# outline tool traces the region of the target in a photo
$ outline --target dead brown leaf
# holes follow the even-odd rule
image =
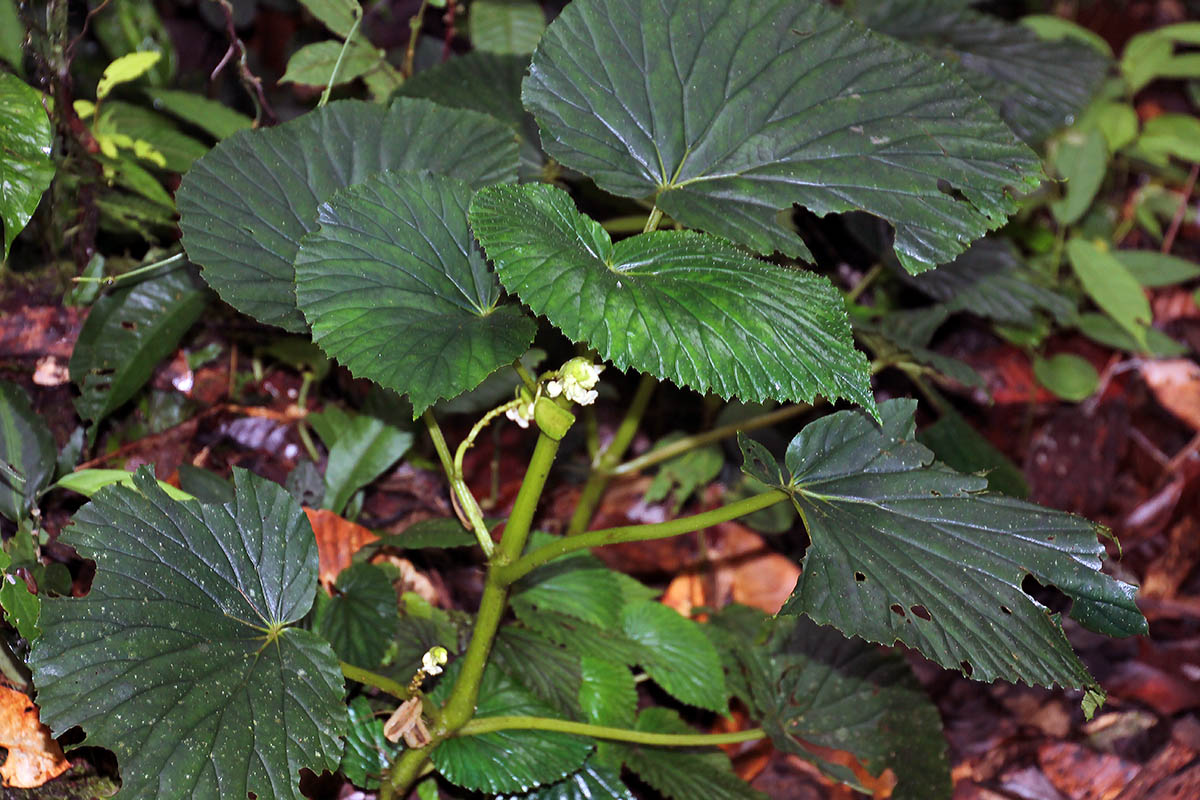
[[[0,777],[6,787],[27,788],[38,787],[66,771],[70,766],[61,749],[48,730],[40,721],[36,704],[25,693],[0,685],[0,745],[8,750],[7,760],[0,767]]]
[[[1112,754],[1100,753],[1083,746],[1069,742],[1048,742],[1039,749],[1038,760],[1045,775],[1060,792],[1074,800],[1115,800],[1140,770],[1139,766]]]
[[[1159,404],[1196,431],[1200,431],[1200,365],[1188,359],[1166,359],[1155,361],[1147,361],[1140,366],[1141,375],[1154,394]]]
[[[354,553],[364,545],[377,540],[378,536],[368,529],[345,519],[328,510],[304,507],[304,510],[312,526],[317,541],[319,565],[319,581],[329,591],[341,570],[350,565]]]

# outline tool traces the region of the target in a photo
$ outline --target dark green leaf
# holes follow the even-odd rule
[[[488,793],[526,792],[536,786],[555,782],[573,772],[584,763],[593,747],[589,739],[550,731],[526,729],[507,729],[475,736],[456,737],[445,740],[432,751],[433,763],[445,778],[458,786]],[[554,716],[554,710],[535,699],[499,669],[489,668],[484,671],[475,717],[510,716]],[[431,696],[435,702],[443,701],[449,681],[443,681]]]
[[[629,665],[641,663],[643,654],[642,648],[619,631],[609,631],[558,612],[525,608],[514,608],[521,622],[551,640],[582,656],[615,661]]]
[[[1179,257],[1150,250],[1122,250],[1111,253],[1141,285],[1147,287],[1159,287],[1172,285],[1192,280],[1200,276],[1200,265]]]
[[[1020,469],[985,438],[956,411],[947,406],[937,421],[920,432],[918,440],[933,451],[939,460],[957,471],[965,473],[980,473],[986,476],[989,489],[1011,496],[1024,499],[1029,495],[1029,487]]]
[[[443,108],[419,99],[402,99],[387,108],[354,101],[332,103],[276,128],[239,132],[219,144],[186,176],[177,194],[185,249],[204,269],[204,276],[223,298],[240,311],[293,332],[306,332],[307,326],[295,304],[293,263],[302,235],[317,228],[317,208],[337,191],[385,169],[424,169],[469,181],[476,186],[515,179],[516,147],[508,128],[479,114]]]
[[[919,276],[909,277],[907,281],[931,297],[942,302],[949,312],[965,311],[1004,323],[1026,326],[1033,324],[1035,310],[1045,310],[1061,321],[1065,321],[1075,307],[1068,299],[1038,284],[1034,275],[1022,262],[1014,246],[1007,239],[989,238],[976,243],[953,262]]]
[[[401,430],[371,416],[356,415],[348,419],[346,426],[332,440],[321,434],[329,451],[325,475],[326,488],[322,506],[340,515],[354,493],[374,480],[408,451],[415,436],[409,431]]]
[[[42,95],[14,75],[0,73],[0,154],[0,220],[3,228],[4,246],[1,261],[7,259],[11,243],[29,221],[55,174],[54,164],[50,157],[52,133],[50,122],[42,102]]]
[[[385,172],[341,191],[319,209],[318,222],[321,227],[303,238],[295,263],[297,300],[322,348],[360,377],[365,377],[411,397],[415,418],[440,397],[452,398],[477,386],[487,375],[526,353],[537,327],[515,304],[500,304],[500,290],[469,230],[466,211],[473,191],[469,185],[455,179],[426,173]]]
[[[18,14],[15,0],[0,0],[0,61],[8,64],[20,77],[23,73],[25,27]]]
[[[553,643],[539,634],[521,627],[507,626],[500,631],[495,640],[491,656],[494,664],[540,700],[555,709],[557,716],[572,719],[580,718],[580,688],[582,683],[580,657]]]
[[[27,641],[32,642],[42,634],[38,624],[41,603],[38,596],[30,592],[28,586],[23,578],[7,571],[12,563],[12,559],[7,551],[0,550],[0,604],[4,617]],[[43,593],[48,590],[39,582],[39,588]]]
[[[129,103],[109,99],[101,106],[98,129],[129,135],[132,139],[145,141],[166,159],[165,169],[171,172],[185,173],[195,161],[209,151],[208,145],[183,133],[170,119],[146,108]]]
[[[252,126],[253,120],[221,103],[194,92],[168,89],[148,89],[144,91],[152,101],[155,108],[173,115],[205,131],[218,140],[226,138],[241,130],[248,129]]]
[[[537,122],[524,108],[521,101],[521,84],[529,64],[529,57],[521,55],[501,55],[477,50],[421,71],[403,83],[397,94],[401,96],[426,98],[445,106],[468,109],[487,114],[506,123],[516,131],[520,144],[520,172],[522,179],[531,180],[541,175],[545,157],[541,150]]]
[[[113,750],[121,766],[122,795],[131,798],[203,798],[256,796],[300,800],[299,769],[337,769],[347,722],[340,669],[332,650],[312,633],[290,626],[308,611],[317,586],[317,543],[302,511],[279,486],[235,469],[236,502],[226,507],[170,500],[144,468],[135,477],[136,489],[108,487],[80,511],[59,539],[96,563],[96,577],[86,598],[44,600],[41,622],[44,634],[35,644],[31,662],[42,719],[58,734],[78,724],[86,730],[88,744]]]
[[[400,747],[386,740],[383,731],[383,719],[376,716],[366,697],[358,696],[348,705],[349,731],[346,737],[345,748],[339,770],[356,786],[370,791],[379,788],[381,777],[386,771]]]
[[[29,398],[23,388],[11,382],[0,380],[0,514],[13,521],[26,517],[36,503],[39,494],[53,478],[56,466],[57,454],[54,439],[47,425],[33,409]]]
[[[178,470],[180,489],[194,497],[202,502],[221,505],[234,502],[235,494],[232,484],[214,473],[185,463],[179,466]]]
[[[714,749],[620,745],[620,750],[627,767],[648,784],[672,800],[766,800],[766,796],[752,788],[735,774],[727,756],[719,750]],[[640,731],[675,734],[695,734],[694,730],[685,724],[674,710],[660,707],[653,707],[643,710],[638,716],[636,729]]]
[[[477,540],[473,532],[467,529],[455,517],[422,520],[409,526],[400,533],[381,536],[378,543],[372,543],[372,546],[387,546],[402,549],[446,548],[472,546],[476,544]]]
[[[185,265],[157,272],[153,277],[128,285],[121,285],[94,304],[76,342],[69,364],[71,378],[82,394],[75,402],[79,416],[95,425],[134,396],[149,378],[157,364],[173,352],[186,332],[204,311],[210,295],[196,279],[190,266]]]
[[[683,224],[708,230],[764,252],[808,253],[800,238],[777,222],[777,212],[799,202],[819,215],[861,209],[888,220],[896,227],[895,249],[904,267],[914,273],[951,259],[1017,208],[1009,189],[1032,189],[1042,177],[1039,162],[995,113],[952,70],[896,40],[870,33],[819,0],[576,0],[549,26],[537,49],[522,96],[542,127],[544,148],[563,163],[592,176],[602,189],[627,197],[653,196],[659,208]]]
[[[1103,549],[1096,537],[1097,528],[1084,519],[999,495],[982,494],[987,479],[962,475],[933,461],[933,453],[914,440],[914,401],[894,400],[881,405],[882,430],[858,412],[837,412],[808,425],[789,445],[787,458],[791,487],[811,538],[795,591],[784,606],[784,613],[804,613],[847,634],[890,645],[900,640],[945,667],[958,669],[982,682],[1002,678],[1049,686],[1058,684],[1088,689],[1090,700],[1102,696],[1098,686],[1073,653],[1055,616],[1021,589],[1028,576],[1056,587],[1074,600],[1070,616],[1090,628],[1112,636],[1145,632],[1145,622],[1132,599],[1136,590],[1099,572]]]
[[[491,374],[474,389],[453,399],[437,403],[433,411],[439,419],[444,414],[467,414],[480,415],[513,398],[515,390],[522,381],[517,371],[503,368]],[[542,363],[546,357],[546,352],[538,348],[531,348],[520,360],[521,365],[531,374],[536,374],[538,365]]]
[[[610,660],[588,656],[581,659],[581,680],[578,700],[586,721],[592,724],[613,727],[632,727],[636,719],[638,697],[634,677],[627,666]]]
[[[471,223],[506,288],[576,341],[586,342],[622,370],[631,367],[696,389],[744,399],[813,400],[815,396],[842,397],[873,409],[867,361],[853,346],[842,298],[825,278],[803,271],[765,264],[719,239],[691,232],[656,232],[628,238],[614,244],[600,225],[577,211],[568,193],[545,184],[489,188],[478,192],[471,205]]]
[[[949,764],[938,711],[916,680],[903,657],[857,639],[847,639],[834,629],[819,627],[806,618],[783,615],[766,621],[758,644],[755,639],[756,629],[741,632],[741,646],[737,651],[738,667],[749,687],[752,712],[780,750],[811,760],[834,778],[858,786],[850,769],[822,758],[810,745],[849,751],[875,776],[890,768],[898,781],[892,796],[896,800],[948,800],[951,793]]]
[[[388,644],[390,631],[395,628],[397,621],[397,597],[390,579],[379,567],[365,563],[356,563],[346,568],[338,575],[331,598],[319,592],[313,623],[313,630],[328,641],[340,659],[364,668],[373,669],[380,663]]]
[[[620,625],[623,594],[614,572],[605,568],[578,568],[571,564],[559,562],[542,567],[523,580],[512,598],[513,608],[519,613],[525,609],[548,610],[568,615],[605,629],[618,629]]]
[[[698,624],[666,606],[651,600],[626,605],[622,610],[622,625],[625,635],[642,648],[638,662],[657,684],[680,701],[721,713],[727,711],[728,697],[719,655]]]
[[[1099,375],[1096,369],[1088,360],[1070,353],[1060,353],[1048,358],[1036,357],[1033,364],[1033,372],[1039,383],[1061,399],[1073,402],[1079,402],[1088,398],[1095,392],[1099,384]]]
[[[1146,343],[1146,329],[1152,319],[1149,303],[1140,284],[1114,256],[1103,241],[1090,242],[1076,237],[1067,243],[1067,256],[1076,275],[1092,300],[1118,323],[1144,348]]]
[[[1191,350],[1187,346],[1176,341],[1155,328],[1146,328],[1146,343],[1144,347],[1138,344],[1128,332],[1107,315],[1093,312],[1086,312],[1076,316],[1074,322],[1076,327],[1086,336],[1101,344],[1115,349],[1133,352],[1144,352],[1159,358],[1175,358],[1186,354]]]
[[[1009,22],[973,10],[960,0],[859,0],[852,4],[852,14],[870,27],[928,50],[933,56],[958,65],[961,74],[1023,139],[1035,145],[1056,129],[1071,124],[1104,79],[1110,60],[1089,45],[1069,40],[1046,41],[1024,25]]]
[[[546,25],[545,17],[540,3],[535,0],[475,0],[471,3],[468,30],[472,45],[478,50],[502,54],[527,54],[533,52]]]
[[[541,787],[527,794],[507,796],[501,800],[635,800],[634,796],[620,780],[619,769],[611,768],[598,763],[594,755],[580,769],[558,782]]]

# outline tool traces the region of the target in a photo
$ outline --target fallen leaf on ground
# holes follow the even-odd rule
[[[0,767],[0,777],[6,787],[25,788],[38,787],[66,771],[70,766],[61,749],[48,730],[40,721],[36,704],[23,692],[0,686],[0,746],[8,750],[7,760]]]
[[[1165,359],[1165,360],[1143,362],[1140,368],[1141,375],[1154,394],[1159,404],[1193,429],[1200,432],[1200,365],[1188,359]]]
[[[377,540],[378,536],[368,529],[341,517],[328,510],[304,507],[315,535],[318,549],[319,569],[319,580],[328,592],[341,570],[350,565],[354,553],[364,545]]]

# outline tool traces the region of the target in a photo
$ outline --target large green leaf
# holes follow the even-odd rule
[[[507,729],[479,735],[455,737],[442,741],[432,752],[433,763],[446,779],[459,786],[487,793],[526,792],[539,785],[555,782],[573,772],[583,764],[592,749],[590,740],[576,736],[543,730],[521,729]],[[490,668],[484,671],[476,712],[477,717],[508,716],[554,716],[554,710],[538,701],[501,670]],[[444,701],[451,680],[443,680],[431,697],[436,702]]]
[[[624,598],[615,572],[602,567],[594,568],[573,564],[568,561],[547,565],[533,572],[522,581],[512,599],[513,607],[544,609],[569,615],[606,629],[619,629]]]
[[[372,416],[362,414],[351,417],[341,412],[345,418],[344,425],[334,427],[337,433],[321,428],[315,420],[321,417],[316,414],[309,416],[329,451],[325,475],[325,492],[321,506],[341,515],[354,493],[373,481],[406,453],[412,444],[414,437],[411,431],[402,430]],[[339,413],[328,411],[321,414]]]
[[[476,186],[515,179],[516,146],[510,131],[504,125],[472,112],[443,108],[419,99],[401,99],[388,108],[355,101],[335,102],[274,129],[241,132],[229,137],[196,163],[176,193],[185,248],[223,299],[242,312],[294,332],[306,331],[305,320],[295,306],[293,263],[302,235],[316,228],[317,207],[339,189],[360,182],[378,171],[389,169],[423,169],[460,178]]]
[[[625,745],[619,745],[618,748],[628,768],[670,800],[766,800],[766,796],[752,788],[735,774],[727,756],[716,748],[689,748]],[[695,734],[694,730],[684,723],[675,711],[662,707],[649,707],[638,715],[636,730],[657,733],[680,734]]]
[[[558,782],[541,787],[527,794],[502,798],[504,800],[635,800],[634,796],[620,780],[619,770],[599,764],[593,756],[579,769]]]
[[[533,52],[546,25],[544,13],[539,2],[535,0],[475,0],[471,3],[468,29],[472,44],[478,50],[506,54],[527,54]]]
[[[858,782],[846,766],[828,761],[808,745],[849,751],[875,776],[890,768],[897,778],[894,800],[948,800],[951,790],[948,759],[938,711],[916,680],[904,658],[857,639],[847,639],[831,628],[819,627],[806,618],[786,615],[761,620],[758,628],[740,629],[745,620],[721,613],[712,624],[733,623],[736,668],[750,691],[744,699],[778,748],[812,761],[833,777],[856,786]]]
[[[727,711],[728,697],[719,655],[698,624],[666,606],[651,600],[627,604],[622,610],[622,627],[626,636],[641,647],[639,662],[651,678],[662,688],[680,701],[721,713]]]
[[[1112,636],[1144,633],[1146,624],[1133,599],[1136,589],[1099,572],[1103,550],[1089,521],[1004,496],[982,493],[987,483],[984,477],[963,475],[933,461],[933,453],[914,439],[914,400],[894,400],[880,405],[882,429],[860,412],[838,412],[810,424],[790,443],[787,454],[788,488],[803,517],[811,539],[796,588],[782,611],[806,614],[817,622],[885,645],[901,641],[938,663],[985,682],[1000,679],[1087,688],[1089,705],[1103,694],[1070,648],[1057,617],[1021,588],[1027,576],[1056,587],[1074,600],[1070,616],[1088,627]]]
[[[1022,139],[1036,144],[1056,129],[1073,123],[1074,116],[1084,108],[1104,78],[1111,61],[1088,44],[1068,39],[1046,40],[1024,25],[1008,22],[974,10],[961,0],[859,0],[851,4],[853,15],[869,27],[927,49],[934,56],[957,64],[963,77],[970,83]]]
[[[52,131],[42,100],[42,94],[24,83],[20,78],[10,74],[0,73],[0,222],[3,228],[4,244],[1,261],[7,259],[11,243],[28,222],[55,174],[54,164],[50,158]]]
[[[529,57],[522,55],[504,55],[477,50],[421,71],[406,81],[396,93],[401,96],[426,98],[442,105],[473,110],[489,115],[507,123],[516,131],[520,142],[520,174],[523,179],[535,179],[541,174],[545,158],[541,150],[537,123],[521,104],[521,84],[529,64]]]
[[[643,656],[643,649],[620,631],[607,630],[559,612],[518,606],[513,608],[522,623],[551,640],[582,656],[632,665],[640,663]]]
[[[54,439],[47,425],[33,409],[29,398],[23,388],[11,382],[0,380],[0,515],[14,521],[27,516],[36,502],[38,495],[53,477],[56,466],[57,452]]]
[[[1140,283],[1112,253],[1103,240],[1089,241],[1082,238],[1074,238],[1067,243],[1066,252],[1072,268],[1084,289],[1094,302],[1132,336],[1142,350],[1146,348],[1146,331],[1152,320],[1150,304]]]
[[[337,769],[347,722],[341,673],[334,653],[313,633],[289,626],[307,613],[317,587],[317,543],[302,511],[280,486],[235,469],[236,502],[222,506],[170,500],[144,468],[135,477],[136,489],[108,487],[80,511],[59,539],[96,563],[96,577],[86,598],[46,598],[41,615],[42,634],[30,658],[42,718],[57,734],[79,724],[87,732],[87,744],[112,749],[121,766],[122,797],[143,798],[285,798],[300,800],[299,769]]]
[[[628,238],[614,244],[599,224],[578,212],[568,194],[545,184],[489,188],[478,192],[471,205],[471,224],[506,288],[577,341],[586,342],[622,370],[629,367],[697,389],[750,400],[811,400],[817,395],[843,397],[873,409],[867,361],[853,346],[842,298],[825,278],[803,271],[765,264],[720,239],[691,232],[656,232]]]
[[[494,642],[491,657],[493,663],[539,699],[556,710],[558,716],[573,719],[581,717],[580,694],[582,682],[580,657],[530,630],[510,625],[501,629]]]
[[[339,574],[330,597],[323,592],[318,592],[312,630],[328,641],[341,660],[368,669],[376,669],[388,647],[391,632],[397,627],[397,601],[396,592],[387,574],[379,567],[366,563],[356,563],[346,568]]]
[[[515,304],[500,304],[500,289],[470,234],[466,213],[473,189],[461,180],[425,173],[384,172],[339,192],[319,209],[319,228],[303,238],[295,261],[297,302],[312,326],[315,342],[354,373],[409,396],[416,416],[440,397],[451,398],[475,387],[490,373],[524,355],[536,331],[535,324]]]
[[[69,364],[71,379],[79,387],[81,395],[75,402],[79,416],[96,424],[132,398],[150,377],[157,364],[173,352],[186,332],[204,311],[211,295],[194,276],[194,270],[187,264],[162,271],[147,279],[120,286],[94,303],[76,342]]]
[[[895,250],[904,266],[914,273],[949,260],[1016,209],[1010,188],[1032,189],[1042,175],[1038,159],[952,70],[898,41],[869,32],[818,0],[576,0],[548,27],[535,54],[523,98],[540,123],[544,148],[560,161],[593,177],[602,188],[625,197],[653,196],[659,208],[686,225],[705,229],[765,252],[808,253],[800,238],[777,222],[777,212],[798,202],[819,214],[863,209],[890,221],[896,228]]]

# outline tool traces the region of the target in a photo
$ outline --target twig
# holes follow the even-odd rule
[[[1174,216],[1162,244],[1161,252],[1165,254],[1170,252],[1186,215],[1188,205],[1200,174],[1200,162],[1193,165],[1184,187],[1182,196]]]
[[[211,75],[209,80],[214,80],[236,52],[238,54],[239,78],[256,105],[256,127],[261,126],[264,121],[273,124],[278,120],[264,93],[261,80],[250,71],[247,61],[247,52],[244,44],[235,31],[233,7],[228,0],[212,0],[222,7],[225,16],[227,36],[230,42],[229,49]]]
[[[89,11],[85,19],[80,31],[69,44],[65,51],[65,57],[68,63],[72,62],[74,50],[82,38],[86,35],[92,18],[104,10],[113,0],[104,0],[99,5]]]
[[[417,12],[410,20],[410,31],[401,71],[404,78],[409,78],[413,74],[414,68],[416,46],[423,26],[424,16],[430,0],[423,0]]]

